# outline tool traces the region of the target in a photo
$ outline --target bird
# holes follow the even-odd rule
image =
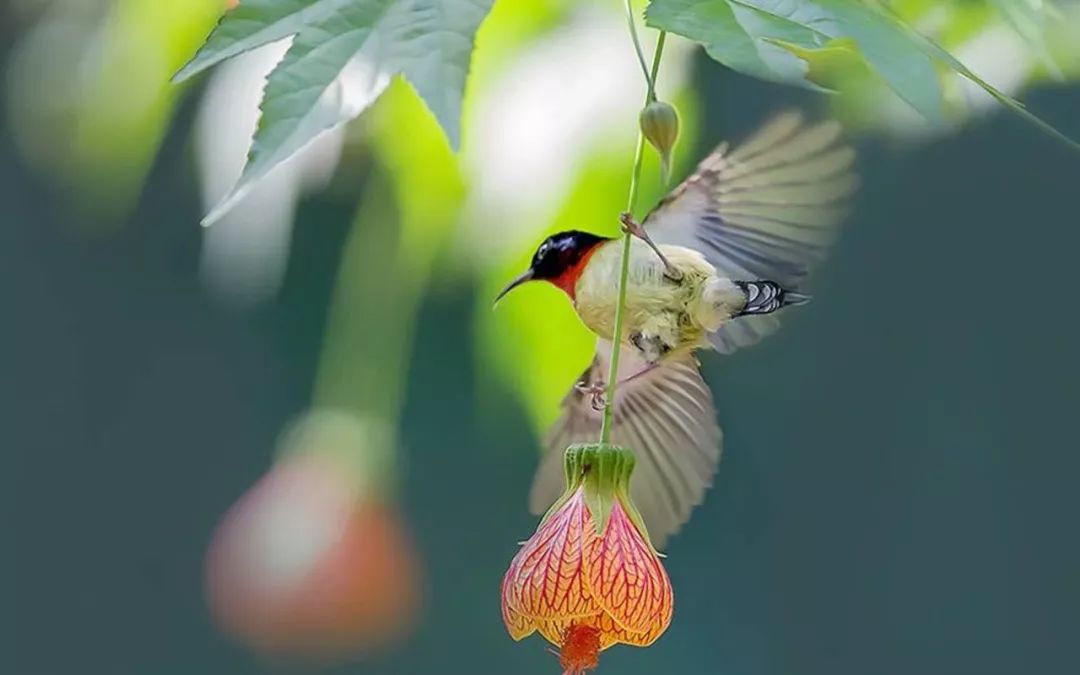
[[[754,344],[778,328],[782,314],[811,300],[804,288],[808,274],[824,258],[850,206],[858,181],[854,168],[855,155],[836,121],[808,123],[798,110],[778,114],[737,147],[722,142],[700,162],[695,171],[658,203],[639,224],[628,212],[620,216],[623,232],[632,234],[616,394],[613,403],[612,442],[631,449],[637,462],[629,490],[657,550],[684,525],[711,485],[721,456],[722,436],[710,387],[702,377],[697,353],[706,349],[726,355]],[[621,240],[574,229],[551,235],[538,246],[527,270],[507,284],[495,301],[526,282],[545,281],[564,292],[584,325],[598,337],[594,358],[563,399],[561,413],[547,437],[530,493],[530,510],[542,515],[564,490],[563,452],[570,444],[596,442],[601,428],[604,390],[612,356],[622,248]]]

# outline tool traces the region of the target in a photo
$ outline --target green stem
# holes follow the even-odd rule
[[[626,15],[630,34],[638,61],[648,85],[650,98],[652,101],[653,85],[653,79],[650,74],[643,52],[637,30],[632,5],[632,0],[625,0]]]
[[[656,101],[655,85],[658,75],[660,62],[660,58],[662,54],[666,39],[666,31],[660,31],[658,37],[651,72],[648,78],[648,102]]]
[[[619,361],[621,347],[627,289],[631,243],[631,235],[624,232],[622,240],[621,262],[617,301],[612,339],[612,348],[602,421],[600,443],[611,443],[613,408],[617,386]],[[645,69],[645,62],[641,49],[633,16],[630,0],[627,0],[626,5],[630,30],[638,57],[644,70],[648,89],[646,103],[656,100],[655,85],[666,36],[662,30],[659,34],[651,71]],[[639,129],[629,191],[627,211],[632,213],[636,204],[644,151],[644,138]]]

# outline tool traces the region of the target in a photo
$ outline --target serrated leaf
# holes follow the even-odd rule
[[[1009,109],[1060,141],[1078,150],[1080,145],[1028,111],[1017,101],[986,82],[934,41],[918,33],[881,2],[856,2],[848,0],[651,0],[646,15],[648,25],[682,35],[703,44],[710,55],[731,68],[766,79],[802,84],[807,81],[808,66],[804,63],[800,78],[792,78],[790,63],[777,59],[753,58],[761,54],[760,43],[786,51],[795,59],[798,51],[818,53],[833,40],[852,39],[865,60],[895,93],[931,121],[941,120],[943,107],[940,81],[935,68],[940,67],[953,71],[976,84]]]
[[[173,82],[181,82],[204,70],[232,57],[259,47],[291,36],[299,32],[306,26],[323,20],[355,0],[245,0],[234,9],[223,15],[217,26],[197,53],[173,78]]]
[[[652,0],[646,14],[648,25],[680,34],[703,43],[713,57],[732,68],[753,75],[783,82],[807,85],[807,65],[781,43],[807,50],[820,50],[836,39],[854,40],[863,56],[895,93],[930,120],[941,120],[943,107],[940,84],[931,59],[888,17],[862,4],[848,0],[820,0],[816,2],[793,2],[789,0]],[[763,49],[772,50],[770,59],[759,59],[753,68],[747,67],[750,60],[733,58],[741,54],[755,53],[761,55]],[[722,44],[729,39],[740,45],[736,53]],[[762,65],[768,69],[768,75],[762,75]]]
[[[208,225],[238,201],[249,186],[322,133],[358,115],[379,96],[393,75],[403,73],[435,116],[453,147],[459,143],[461,105],[475,33],[494,0],[247,0],[225,15],[202,49],[176,77],[181,80],[239,53],[292,36],[291,47],[267,80],[260,121],[246,167],[232,193],[203,220]]]

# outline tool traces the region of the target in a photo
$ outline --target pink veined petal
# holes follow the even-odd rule
[[[535,623],[512,608],[510,604],[510,596],[512,583],[516,576],[517,570],[516,563],[518,558],[515,558],[504,576],[501,587],[501,607],[503,620],[510,635],[516,642],[536,631],[537,627]]]
[[[623,644],[642,647],[649,646],[662,634],[663,630],[656,629],[640,633],[631,632],[620,626],[608,613],[601,613],[596,620],[596,625],[601,629],[601,652],[617,644]]]
[[[583,491],[578,491],[542,525],[517,554],[512,562],[507,576],[504,602],[511,610],[531,619],[554,620],[560,624],[567,619],[592,616],[599,613],[599,608],[585,588],[584,550],[597,536],[584,500]]]
[[[673,609],[673,594],[670,581],[657,555],[636,526],[627,515],[620,502],[616,500],[605,530],[596,543],[589,548],[585,567],[588,571],[587,590],[608,616],[620,627],[628,631],[629,644],[650,644],[665,631],[670,622]]]

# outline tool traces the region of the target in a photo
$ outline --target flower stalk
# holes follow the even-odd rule
[[[604,403],[600,440],[602,444],[610,443],[613,418],[613,409],[617,386],[619,360],[625,310],[631,241],[631,233],[623,232],[618,297],[615,315],[612,339],[613,346]],[[629,28],[636,53],[646,79],[647,87],[646,106],[656,100],[655,85],[667,33],[661,31],[658,37],[651,70],[646,69],[646,62],[642,52],[632,8],[631,0],[626,0],[626,10]],[[645,139],[643,132],[639,128],[628,197],[627,211],[632,213],[636,205],[644,151]]]

